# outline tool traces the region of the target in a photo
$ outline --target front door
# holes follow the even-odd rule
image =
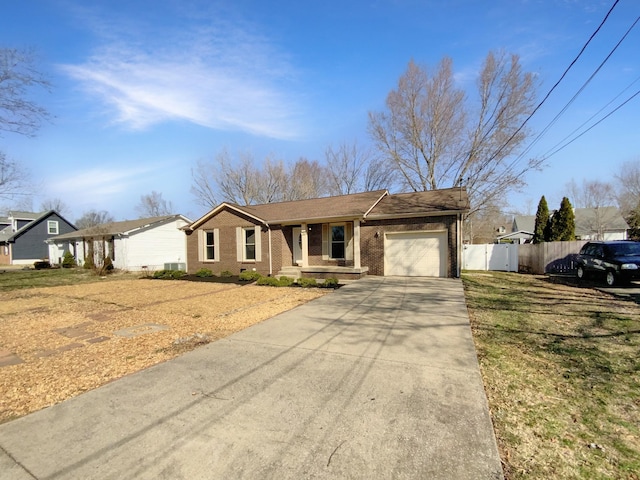
[[[302,265],[302,246],[301,227],[294,227],[292,236],[293,250],[293,265]]]

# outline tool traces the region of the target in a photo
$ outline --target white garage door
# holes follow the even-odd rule
[[[447,253],[447,232],[403,232],[401,233],[386,233],[385,238],[384,250],[385,260],[385,276],[413,276],[446,277]]]

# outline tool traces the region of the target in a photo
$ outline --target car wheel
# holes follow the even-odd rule
[[[581,280],[585,278],[585,272],[583,267],[582,266],[578,266],[577,269],[577,277],[580,281]]]
[[[614,286],[616,283],[616,277],[613,271],[612,270],[608,270],[606,273],[605,281],[608,286]]]

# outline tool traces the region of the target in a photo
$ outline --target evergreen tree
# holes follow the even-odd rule
[[[551,218],[551,233],[550,231],[551,241],[570,241],[575,240],[575,216],[572,205],[567,197],[563,197],[560,208]]]
[[[534,230],[533,243],[540,243],[546,241],[545,231],[549,220],[549,211],[547,202],[543,194],[540,200],[538,206],[535,219],[535,225]]]

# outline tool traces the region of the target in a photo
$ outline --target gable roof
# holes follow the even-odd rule
[[[381,199],[381,201],[373,207],[367,217],[371,219],[378,218],[388,218],[393,217],[404,218],[422,216],[430,216],[457,213],[465,213],[469,211],[470,206],[466,188],[453,188],[398,194],[389,195]]]
[[[384,197],[389,194],[387,190],[377,190],[375,191],[329,197],[246,206],[241,206],[231,203],[222,203],[189,226],[187,230],[193,230],[210,219],[226,207],[253,218],[264,224],[274,224],[297,223],[313,221],[317,222],[341,218],[355,218],[362,217]]]
[[[535,229],[535,215],[518,215],[514,217],[512,228],[512,232],[526,232],[533,233]]]
[[[184,229],[192,231],[225,209],[230,209],[254,219],[266,225],[273,224],[282,224],[317,223],[333,221],[340,219],[355,219],[424,216],[431,216],[441,214],[464,213],[469,210],[469,201],[465,188],[453,188],[447,189],[391,195],[387,190],[381,190],[338,196],[246,206],[241,206],[231,203],[222,203]]]
[[[576,235],[586,235],[590,233],[594,233],[596,230],[601,229],[605,232],[618,231],[625,231],[630,228],[616,207],[610,206],[609,207],[587,208],[579,208],[575,209],[575,229]]]
[[[73,224],[69,222],[57,212],[54,210],[50,210],[40,214],[32,221],[21,228],[14,232],[11,232],[11,227],[6,227],[4,230],[0,231],[0,242],[10,243],[11,242],[15,242],[15,240],[51,216],[55,215],[62,220],[72,227],[75,228]]]
[[[188,223],[191,221],[182,215],[167,215],[165,216],[153,217],[126,221],[112,222],[83,229],[53,237],[48,240],[53,241],[87,238],[112,236],[123,236],[131,234],[139,230],[156,227],[175,219],[182,219]]]

